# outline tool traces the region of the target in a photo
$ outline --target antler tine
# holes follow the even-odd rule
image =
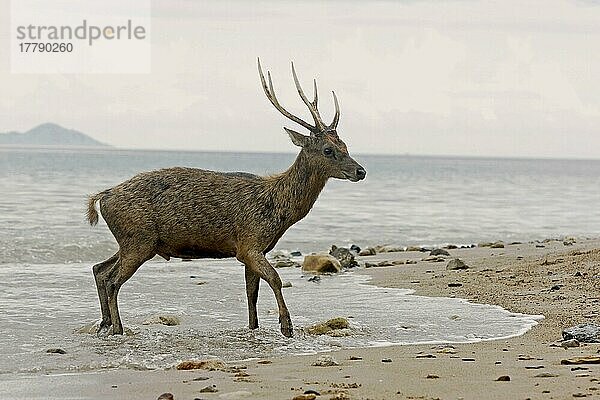
[[[275,108],[282,114],[286,117],[304,127],[312,132],[314,132],[317,128],[290,113],[282,107],[276,97],[271,78],[270,71],[267,71],[268,81],[269,82],[268,87],[263,73],[259,57],[258,59],[258,67],[261,83],[266,96]]]
[[[294,81],[298,92],[301,98],[308,108],[314,120],[315,124],[319,131],[325,131],[326,125],[322,121],[318,112],[316,108],[308,99],[304,93],[301,87],[298,79],[295,70],[293,62],[292,61],[291,65]],[[316,91],[315,92],[315,103],[317,99]]]
[[[332,122],[329,126],[329,129],[334,130],[336,129],[339,121],[340,114],[340,110],[338,100],[336,95],[334,91],[332,91],[334,101],[335,109],[335,114]]]
[[[318,96],[317,83],[316,79],[313,80],[314,86],[314,99],[312,103],[316,111],[317,110],[318,112],[318,107],[317,109],[318,103]]]

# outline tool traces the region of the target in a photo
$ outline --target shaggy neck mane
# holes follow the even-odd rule
[[[308,213],[315,202],[326,183],[328,178],[321,164],[317,162],[302,149],[291,167],[286,171],[271,178],[271,182],[275,196],[279,214],[285,216],[285,218],[290,225],[300,220]]]

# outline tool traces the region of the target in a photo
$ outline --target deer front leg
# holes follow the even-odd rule
[[[259,290],[260,276],[247,266],[245,266],[245,272],[246,290],[248,303],[248,307],[249,329],[257,329],[258,327],[257,306],[258,292]]]
[[[281,327],[281,331],[284,336],[289,337],[293,337],[293,328],[289,312],[285,303],[281,289],[282,285],[281,279],[275,269],[270,264],[262,253],[253,251],[239,255],[238,254],[238,259],[245,264],[246,267],[263,279],[269,284],[273,291],[278,304],[279,314],[279,320]]]

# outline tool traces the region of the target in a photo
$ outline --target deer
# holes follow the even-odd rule
[[[286,230],[307,215],[328,180],[334,178],[356,182],[366,178],[366,170],[350,156],[346,145],[336,133],[341,111],[336,94],[332,91],[335,110],[333,121],[328,125],[324,123],[318,110],[317,82],[314,78],[314,100],[309,101],[300,84],[292,61],[292,74],[297,92],[311,114],[314,124],[309,123],[287,111],[277,99],[269,70],[266,80],[258,58],[258,73],[266,97],[281,114],[309,131],[307,135],[284,127],[291,140],[300,150],[293,164],[284,172],[269,176],[260,176],[243,172],[221,172],[185,167],[175,167],[140,173],[111,188],[90,196],[87,205],[87,221],[93,226],[98,223],[99,217],[96,205],[118,245],[118,251],[108,259],[92,267],[99,300],[102,318],[98,328],[98,335],[115,335],[124,333],[117,300],[120,289],[144,263],[157,255],[168,261],[172,258],[198,259],[203,258],[235,258],[244,265],[249,329],[258,329],[257,304],[260,279],[266,281],[273,291],[277,303],[281,333],[288,338],[293,336],[292,321],[282,293],[282,282],[277,272],[266,258],[266,254],[273,249]]]

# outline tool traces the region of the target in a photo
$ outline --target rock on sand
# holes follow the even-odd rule
[[[468,269],[469,267],[461,260],[457,258],[448,262],[446,269],[449,270],[457,270]]]
[[[307,328],[307,333],[314,335],[321,335],[333,333],[333,331],[344,329],[349,329],[350,325],[347,319],[342,317],[337,317],[321,323],[316,324]]]
[[[313,254],[305,256],[304,261],[302,267],[303,271],[315,273],[317,274],[322,273],[336,273],[340,272],[342,268],[340,262],[334,257],[328,254]]]

